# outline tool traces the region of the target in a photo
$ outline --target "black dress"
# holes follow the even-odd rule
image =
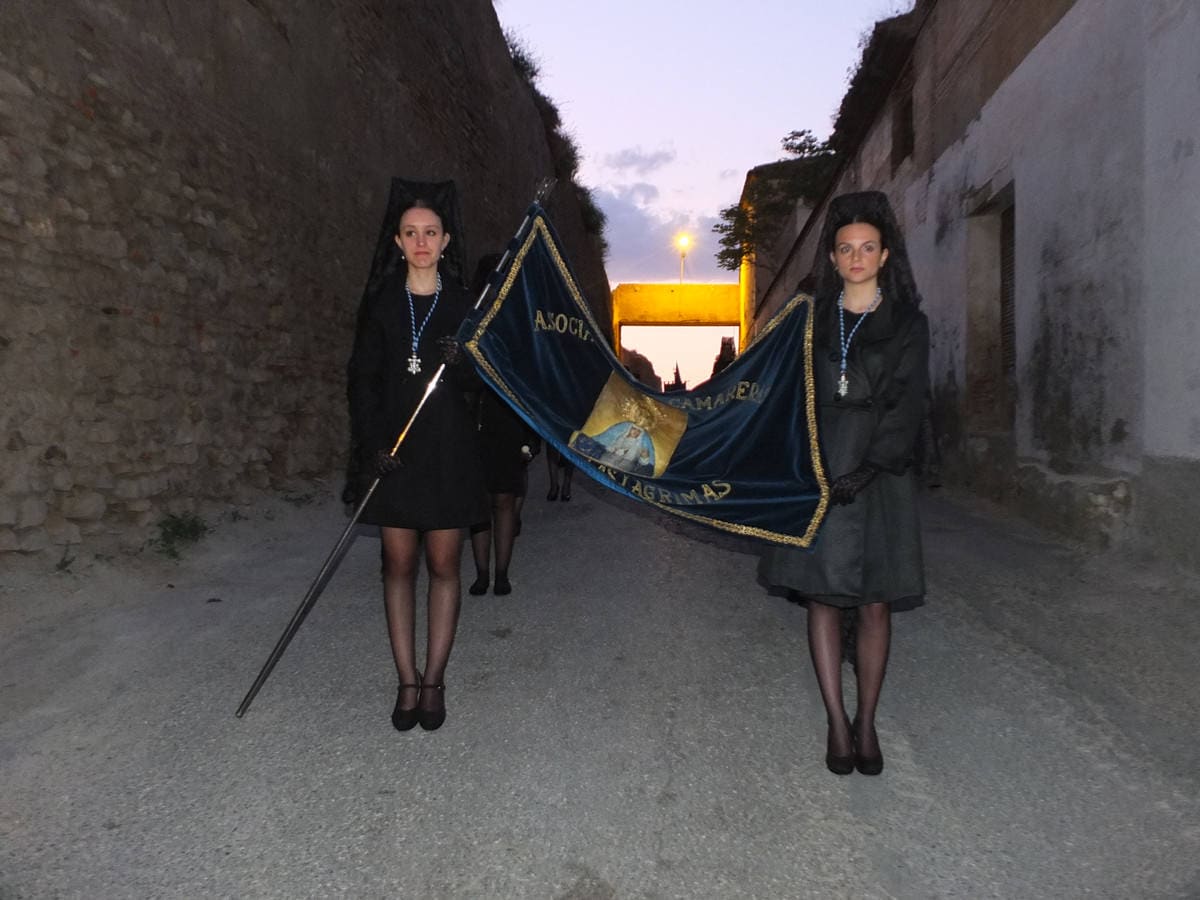
[[[489,493],[524,496],[526,488],[526,470],[528,462],[520,450],[524,445],[534,452],[540,447],[540,440],[524,421],[490,388],[485,388],[480,395],[478,425],[483,468],[486,487]]]
[[[460,365],[447,368],[397,453],[404,466],[382,478],[360,519],[365,524],[424,530],[466,527],[486,517],[487,503],[480,464],[474,418],[465,392],[479,386],[465,358]],[[358,320],[354,348],[348,367],[348,393],[353,434],[364,472],[373,473],[376,452],[391,449],[442,360],[437,338],[455,334],[472,303],[466,292],[446,281],[421,336],[418,351],[422,370],[414,375],[407,370],[414,328],[405,291],[405,274],[402,267],[374,296],[365,299]],[[418,329],[434,301],[434,295],[412,295]]]
[[[929,335],[927,317],[913,306],[884,302],[862,325],[852,340],[847,367],[849,392],[843,400],[834,396],[840,365],[836,305],[828,304],[816,313],[814,359],[820,440],[830,482],[868,463],[879,472],[851,504],[829,508],[812,551],[773,546],[764,552],[759,567],[760,579],[771,587],[787,589],[800,598],[845,608],[886,601],[897,611],[921,605],[924,591],[922,550],[912,461],[917,434],[924,416],[928,376]],[[847,313],[847,333],[860,317]]]

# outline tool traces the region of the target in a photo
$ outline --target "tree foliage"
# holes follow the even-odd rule
[[[772,245],[779,235],[800,200],[813,205],[823,196],[836,169],[838,158],[827,141],[819,141],[810,130],[791,131],[780,141],[786,157],[777,162],[759,166],[750,172],[741,202],[721,210],[712,230],[720,236],[716,259],[720,267],[737,271],[744,258]]]

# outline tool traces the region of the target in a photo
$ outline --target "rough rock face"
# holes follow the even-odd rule
[[[469,260],[505,246],[542,176],[552,169],[546,133],[525,85],[516,75],[491,4],[485,0],[442,2],[223,0],[216,3],[5,0],[0,10],[0,303],[0,552],[45,550],[80,543],[96,550],[140,546],[163,514],[189,512],[208,502],[242,502],[289,479],[336,472],[345,451],[344,371],[353,321],[391,176],[457,180],[462,193]],[[607,321],[608,285],[594,243],[584,233],[573,193],[560,189],[549,207],[601,321]]]

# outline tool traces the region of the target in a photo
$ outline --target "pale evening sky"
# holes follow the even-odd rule
[[[783,157],[779,141],[792,130],[811,129],[821,140],[828,136],[851,69],[860,57],[860,41],[877,20],[911,9],[912,0],[688,0],[606,0],[602,4],[569,0],[493,0],[504,31],[518,39],[540,66],[539,88],[554,101],[581,152],[580,180],[591,188],[608,218],[606,233],[610,248],[606,266],[611,283],[678,281],[681,261],[673,238],[683,231],[693,240],[683,267],[686,281],[734,282],[737,274],[716,267],[717,236],[710,230],[721,209],[737,202],[748,169]],[[640,336],[637,349],[651,358],[663,379],[670,379],[676,356],[689,387],[706,378],[720,344],[709,337],[702,348],[691,348],[678,329],[660,329],[663,338],[656,343]]]

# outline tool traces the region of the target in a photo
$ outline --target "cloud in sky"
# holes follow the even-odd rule
[[[615,153],[606,155],[603,162],[607,167],[620,171],[631,170],[638,175],[644,176],[673,162],[676,158],[676,153],[672,148],[650,152],[645,151],[639,146],[624,148]]]
[[[737,281],[736,273],[719,268],[713,258],[719,244],[711,228],[718,218],[709,216],[695,218],[679,212],[658,213],[646,205],[658,197],[658,188],[645,182],[593,190],[594,198],[607,217],[605,233],[610,249],[606,270],[611,283],[676,281],[679,277],[679,253],[675,244],[676,236],[684,231],[691,238],[692,246],[684,261],[684,274],[687,281],[728,283]]]
[[[640,207],[645,207],[659,199],[660,191],[655,185],[644,182],[639,182],[631,184],[614,186],[612,190],[616,196],[623,200],[631,202]]]

